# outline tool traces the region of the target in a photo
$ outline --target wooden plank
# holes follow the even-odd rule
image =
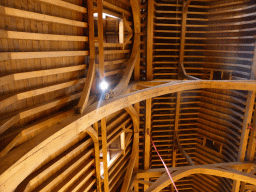
[[[87,51],[53,51],[49,52],[4,52],[0,53],[0,61],[12,60],[17,59],[27,59],[44,58],[56,57],[75,56],[84,56],[88,55],[89,52]]]
[[[0,105],[3,109],[4,108],[20,100],[21,100],[33,97],[39,95],[47,93],[58,90],[66,88],[86,82],[85,81],[85,79],[79,79],[81,80],[76,80],[59,84],[54,85],[37,89],[29,91],[23,92],[17,94],[0,101]]]
[[[66,118],[70,116],[75,112],[72,111],[69,111],[62,113],[48,119],[44,121],[31,126],[22,131],[0,152],[0,157],[2,157],[7,154],[10,150],[28,140],[41,132],[47,128],[48,128],[60,122]]]
[[[66,164],[71,161],[83,151],[88,148],[88,146],[92,144],[92,139],[89,139],[77,147],[61,158],[57,161],[52,164],[38,175],[29,181],[24,191],[25,192],[31,191],[41,184],[59,170]],[[84,160],[88,159],[89,156],[93,153],[93,149],[92,149],[86,153],[83,157]],[[94,162],[94,160],[90,160],[89,163],[92,165]],[[69,183],[70,182],[66,183],[69,184]],[[62,186],[65,187],[65,186],[66,185]]]
[[[29,19],[46,22],[51,22],[56,23],[73,26],[78,27],[85,28],[87,27],[87,23],[85,22],[77,21],[63,18],[59,17],[46,15],[33,12],[16,9],[2,6],[0,4],[0,14],[3,15],[14,17],[24,18],[25,19]]]
[[[88,41],[88,37],[84,36],[78,36],[60,35],[47,34],[37,33],[30,33],[24,32],[12,31],[0,30],[1,39],[2,38],[16,39],[27,40],[37,40],[54,41],[79,41],[86,42]]]
[[[86,65],[76,65],[78,66],[65,67],[61,68],[57,68],[45,70],[34,71],[28,72],[18,73],[10,75],[4,76],[5,77],[0,77],[0,85],[4,85],[5,84],[10,83],[13,81],[21,80],[26,79],[40,77],[54,75],[62,73],[72,72],[75,71],[84,70],[86,67]]]
[[[76,5],[72,3],[70,3],[60,0],[36,0],[36,1],[44,3],[51,5],[52,5],[66,9],[74,11],[81,13],[85,13],[83,14],[87,13],[87,9],[84,7]]]
[[[153,29],[154,23],[154,0],[149,0],[148,3],[148,9],[147,26],[147,80],[149,80],[149,81],[153,79],[153,67],[152,63],[153,59],[153,33],[154,27]]]
[[[15,124],[20,121],[20,120],[33,115],[41,112],[54,107],[61,105],[65,103],[76,99],[80,97],[81,93],[77,93],[68,97],[63,98],[50,102],[45,103],[33,108],[23,111],[12,117],[8,119],[1,123],[0,128],[0,134],[4,132],[9,129],[9,128]]]

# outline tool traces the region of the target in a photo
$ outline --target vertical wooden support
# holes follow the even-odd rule
[[[95,58],[95,50],[94,33],[94,20],[93,16],[94,10],[93,5],[93,1],[89,0],[87,0],[88,14],[88,19],[89,35],[88,33],[89,37],[89,48],[90,58]]]
[[[248,144],[248,148],[246,154],[246,160],[249,161],[253,161],[255,155],[256,143],[255,145],[256,130],[255,132],[256,126],[256,114],[254,113],[253,121],[252,126],[253,129],[250,130],[250,135]],[[241,184],[241,190],[239,191],[244,192],[245,190],[245,184],[243,181]],[[243,172],[249,173],[251,170],[252,169],[247,169]]]
[[[148,170],[150,167],[150,157],[151,143],[149,134],[151,134],[151,115],[152,99],[147,99],[146,102],[146,110],[145,130],[145,140],[144,147],[145,145],[144,154],[144,170]],[[144,189],[145,191],[148,187],[148,185],[144,185]],[[149,178],[146,178],[143,180],[148,181],[149,181]]]
[[[248,94],[248,96],[246,104],[245,113],[243,122],[242,127],[241,139],[239,148],[238,157],[238,161],[244,162],[242,161],[244,161],[247,144],[249,133],[248,125],[251,123],[252,115],[254,106],[255,96],[255,91],[250,91]],[[234,181],[233,184],[232,188],[232,192],[238,192],[240,187],[240,181]]]
[[[252,161],[254,157],[255,151],[255,144],[254,140],[256,135],[255,131],[253,130],[251,130],[251,132],[248,145],[247,153],[246,155],[248,160]],[[256,46],[255,44],[253,60],[252,65],[251,76],[251,80],[255,80],[256,70]],[[234,181],[232,192],[236,192],[239,191],[240,182],[236,181]],[[246,131],[249,132],[247,133],[245,133],[246,141],[246,143],[243,144],[243,150],[246,150],[247,141],[248,136],[250,129],[249,131],[248,126]],[[249,97],[248,95],[247,103],[249,98],[253,99],[253,104],[251,104],[253,108],[255,97],[255,91],[254,94],[254,99],[253,96],[251,96],[253,93],[254,92],[249,92]],[[256,128],[256,115],[254,112],[253,122],[252,126],[254,130]],[[242,183],[241,186],[241,192],[244,192],[245,188],[245,183]],[[241,150],[242,156],[244,152],[244,156],[240,157],[244,159],[245,153],[245,151],[242,151]],[[249,172],[251,170],[245,170],[245,172]],[[249,119],[247,125],[247,127],[250,122]],[[241,141],[240,144],[240,148],[242,144],[242,142]],[[247,116],[247,114],[245,114],[245,119]],[[247,111],[247,105],[246,107],[246,113]],[[241,138],[243,138],[243,136],[242,134]],[[239,147],[239,151],[240,153],[240,149]],[[243,131],[242,133],[243,135]],[[244,142],[244,139],[243,140]],[[239,159],[239,156],[238,157]]]
[[[88,0],[87,4],[88,10],[88,15],[89,39],[89,43],[90,59],[86,80],[81,97],[78,104],[76,108],[76,113],[78,113],[82,114],[83,112],[86,108],[88,102],[91,89],[92,83],[94,79],[95,73],[95,52],[94,33],[94,28],[93,9],[93,2],[89,0]]]
[[[148,0],[148,9],[147,26],[147,80],[152,80],[153,78],[153,69],[152,65],[153,57],[153,31],[154,13],[154,0]]]
[[[100,165],[100,158],[99,156],[100,152],[99,148],[98,131],[98,123],[95,123],[93,126],[93,128],[88,128],[88,133],[90,130],[91,134],[90,132],[89,134],[92,138],[94,142],[95,156],[95,164],[96,174],[97,182],[96,180],[97,186],[97,192],[101,192],[101,182]],[[93,134],[93,136],[92,136],[92,132]],[[93,138],[93,137],[94,136],[96,137]]]
[[[179,121],[180,104],[181,94],[181,92],[177,92],[176,105],[175,123],[174,126],[174,133],[178,131]],[[176,167],[176,151],[177,153],[174,140],[175,134],[173,134],[173,154],[172,163],[172,167]]]
[[[130,0],[130,3],[132,8],[134,24],[134,33],[136,34],[140,34],[141,30],[141,24],[140,26],[141,21],[140,12],[140,1],[136,0]],[[134,69],[134,75],[135,81],[139,81],[140,77],[140,57],[138,57],[135,64]],[[140,49],[139,47],[138,53],[140,53]]]
[[[120,134],[121,148],[123,150],[123,154],[125,154],[125,132],[124,132]]]
[[[102,143],[103,159],[104,175],[104,190],[105,192],[109,192],[109,186],[108,169],[108,162],[107,158],[108,154],[107,147],[107,137],[106,122],[106,118],[102,118],[104,119],[101,119],[101,125],[102,139]]]
[[[188,1],[184,1],[183,4],[182,21],[181,30],[180,47],[180,54],[178,70],[178,79],[181,80],[183,79],[182,75],[183,73],[182,66],[181,68],[181,63],[185,62],[184,61],[184,56],[185,42],[186,28],[187,14],[187,10],[189,5],[191,1],[192,0],[186,0]]]
[[[104,78],[104,57],[103,40],[103,17],[102,19],[103,5],[102,0],[97,0],[97,4],[98,18],[98,42],[99,58],[99,71],[100,79],[103,80]]]
[[[137,171],[139,168],[139,158],[136,158],[134,167],[134,171]],[[140,105],[141,104],[138,103],[134,104],[135,111],[136,111],[138,115],[139,113]],[[134,189],[135,191],[139,191],[139,184],[136,182],[134,182]],[[137,152],[137,156],[139,157],[139,149]],[[139,131],[138,133],[138,138],[139,136]]]
[[[124,42],[124,21],[125,20],[121,19],[119,21],[119,44],[123,44]]]
[[[139,150],[139,134],[138,132],[134,132],[134,137],[133,141],[132,154],[131,154],[129,162],[126,173],[122,187],[121,192],[127,192],[130,185],[131,180],[133,171],[134,169],[135,162],[138,157],[137,153]]]

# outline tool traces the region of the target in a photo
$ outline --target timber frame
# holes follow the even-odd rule
[[[256,139],[256,116],[255,112],[256,82],[256,61],[255,4],[252,0],[171,0],[167,2],[163,0],[149,0],[145,1],[131,0],[85,0],[4,0],[0,5],[0,39],[0,115],[0,191],[46,191],[145,192],[174,191],[173,185],[151,144],[151,137],[162,156],[180,192],[197,191],[251,192],[256,191],[256,165],[255,161]],[[103,80],[109,82],[109,88],[105,91],[100,90],[98,84]]]

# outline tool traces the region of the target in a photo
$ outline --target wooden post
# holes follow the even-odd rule
[[[104,78],[104,55],[103,38],[103,20],[102,16],[103,8],[102,0],[97,0],[97,4],[98,18],[98,42],[99,58],[99,71],[100,79],[103,80]]]
[[[153,78],[153,69],[152,65],[153,57],[153,33],[154,15],[154,0],[148,0],[148,8],[147,25],[147,80],[152,80]]]
[[[186,28],[187,14],[187,10],[189,5],[191,1],[192,0],[186,0],[188,1],[184,1],[183,4],[182,21],[181,30],[180,47],[180,54],[178,70],[178,79],[180,80],[184,78],[182,76],[183,72],[181,67],[181,63],[185,62],[184,61],[185,44]]]
[[[145,148],[144,153],[144,170],[148,170],[150,167],[150,154],[151,146],[150,135],[148,134],[151,134],[151,115],[152,99],[147,99],[146,102],[146,110],[145,130],[145,145],[144,143]],[[144,185],[144,189],[145,191],[148,187],[148,185]],[[149,178],[145,178],[145,181],[149,181]]]
[[[104,119],[101,119],[101,125],[102,139],[102,143],[103,159],[104,175],[104,190],[105,192],[109,192],[109,186],[108,169],[108,162],[107,158],[108,154],[107,147],[107,137],[106,122],[106,118],[102,118]]]
[[[181,92],[177,92],[176,105],[176,110],[175,119],[174,128],[173,137],[175,140],[175,132],[177,132],[178,131],[179,121],[180,104],[181,96]],[[172,167],[176,167],[176,153],[177,153],[174,140],[173,141],[173,154],[172,163]]]

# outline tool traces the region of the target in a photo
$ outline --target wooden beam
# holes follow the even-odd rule
[[[121,19],[119,21],[119,44],[124,44],[124,21],[125,20]]]
[[[122,91],[126,89],[130,81],[131,76],[134,68],[135,66],[135,64],[139,57],[138,48],[139,50],[139,39],[140,35],[139,34],[135,34],[134,37],[134,42],[132,51],[131,55],[129,59],[126,63],[127,63],[127,66],[124,71],[123,76],[118,85],[114,88],[112,92],[113,92],[113,96],[119,95]]]
[[[91,127],[91,126],[87,128],[86,133],[88,133],[93,140],[94,144],[94,151],[95,163],[96,175],[97,181],[96,179],[97,187],[97,192],[101,192],[102,191],[101,188],[101,182],[100,165],[100,156],[99,158],[100,154],[99,145],[98,128],[98,122],[93,125],[94,128]]]
[[[21,100],[33,97],[38,95],[42,95],[43,94],[48,93],[62,89],[63,89],[76,85],[78,85],[85,82],[86,81],[84,77],[83,79],[80,79],[67,82],[46,87],[39,88],[39,89],[32,90],[20,93],[17,94],[0,101],[0,105],[2,109],[9,106],[14,103]]]
[[[70,72],[83,70],[87,68],[85,67],[88,65],[76,65],[78,66],[73,66],[60,68],[56,68],[43,70],[27,72],[18,73],[5,76],[1,77],[0,78],[0,85],[2,85],[13,82],[14,81],[20,80],[33,78],[46,76],[50,75],[54,75],[64,73]]]
[[[123,20],[125,29],[129,32],[127,33],[133,33],[133,30],[126,19],[124,15],[123,18]]]
[[[177,92],[176,103],[176,112],[175,116],[174,129],[174,133],[173,138],[175,138],[175,130],[177,133],[179,125],[180,107],[181,92]],[[176,167],[176,155],[177,151],[176,148],[175,143],[174,141],[173,150],[172,165],[172,167]]]
[[[183,155],[187,161],[188,161],[189,165],[196,165],[194,163],[189,156],[185,151],[181,145],[179,140],[179,136],[177,135],[177,131],[174,131],[175,136],[174,137],[178,147],[180,151],[180,153],[181,151]]]
[[[249,131],[248,125],[250,125],[252,117],[254,107],[255,99],[255,91],[250,91],[248,94],[245,111],[242,127],[242,130],[240,142],[238,154],[238,161],[239,161],[243,162],[245,157],[246,149],[248,141]],[[234,181],[232,188],[232,192],[238,192],[240,187],[240,181],[236,180],[237,181]]]
[[[44,3],[51,5],[52,5],[66,9],[81,13],[85,13],[83,14],[87,13],[87,9],[85,7],[79,6],[75,4],[70,3],[60,0],[34,0],[36,1]]]
[[[192,0],[187,0],[185,3],[184,8],[183,6],[183,11],[186,13],[190,4]]]
[[[147,80],[149,80],[149,81],[153,79],[153,68],[152,64],[153,58],[153,37],[154,31],[153,33],[154,27],[153,29],[154,21],[154,0],[148,0],[148,9],[147,26]]]
[[[88,55],[89,52],[87,51],[53,51],[49,52],[4,52],[0,53],[0,61],[12,60],[17,59],[28,59],[43,58],[60,57],[80,56],[84,56]]]
[[[106,1],[103,1],[103,6],[118,12],[121,13],[123,13],[128,16],[131,16],[131,13],[128,11],[115,5],[110,3]]]
[[[248,160],[252,159],[254,158],[255,150],[255,135],[256,135],[254,130],[256,126],[256,115],[254,111],[253,123],[252,126],[253,130],[251,130],[250,138],[249,139],[248,148],[246,152],[246,156]],[[255,44],[254,52],[251,74],[251,79],[254,80],[255,80],[256,70],[256,46]],[[239,181],[235,181],[232,189],[234,192],[238,192],[239,190],[240,183]],[[241,183],[241,190],[239,191],[244,192],[245,190],[245,183]],[[247,140],[250,130],[245,130],[249,132],[247,133],[245,133],[244,136],[246,140],[246,146],[247,144]],[[249,92],[248,94],[249,98],[247,98],[247,102],[249,102],[248,99],[252,99],[254,98],[250,98],[253,92]],[[249,126],[251,121],[248,119],[247,120],[247,126]],[[244,170],[247,172],[251,171],[250,169],[246,169],[248,170]],[[249,114],[245,114],[244,117],[247,117],[248,115]],[[250,110],[250,108],[248,109],[246,104],[246,109],[249,110]],[[252,105],[254,106],[255,105],[251,103],[251,105]],[[255,94],[254,92],[254,96],[255,98]],[[249,116],[248,118],[250,118],[250,114]],[[244,140],[245,139],[241,140],[244,141]],[[248,127],[246,128],[249,129]],[[241,143],[240,146],[242,143],[241,141]],[[245,121],[244,123],[246,123]],[[244,150],[246,150],[245,148]],[[243,153],[245,153],[244,151]],[[243,132],[242,133],[243,135]],[[241,136],[242,138],[242,135]],[[240,153],[240,150],[239,151]]]
[[[124,179],[122,187],[121,192],[127,192],[130,185],[131,179],[133,173],[135,162],[138,157],[139,143],[139,134],[138,132],[134,132],[133,144],[132,153],[130,157],[129,164],[128,164],[126,173]]]
[[[172,167],[168,168],[170,172],[170,173],[182,170],[184,169],[184,167],[187,169],[198,168],[208,168],[223,167],[237,169],[235,170],[242,169],[250,169],[254,167],[254,163],[253,161],[251,162],[232,162],[222,163],[210,164],[202,165],[186,166],[176,167]],[[149,178],[156,177],[160,177],[164,173],[166,172],[165,168],[152,168],[147,171],[143,170],[139,170],[136,175],[136,178],[139,179],[148,177]]]
[[[135,34],[139,34],[141,31],[141,24],[140,9],[140,2],[136,0],[130,0],[130,2],[133,14],[133,18],[134,22],[133,21],[134,27],[134,32]]]
[[[151,148],[151,142],[150,138],[151,132],[151,117],[152,99],[147,99],[146,102],[146,106],[145,123],[145,131],[144,129],[145,136],[145,140],[144,147],[145,145],[144,152],[144,169],[147,170],[150,168],[150,164]],[[144,185],[144,189],[145,191],[148,187],[148,185]],[[145,178],[145,181],[149,181],[149,179],[147,178]]]
[[[0,5],[0,14],[3,15],[8,16],[21,18],[25,19],[29,19],[46,22],[50,22],[67,25],[84,28],[88,27],[87,26],[87,24],[88,23],[79,21],[67,19],[59,17],[42,14],[33,12],[27,11],[22,10],[8,7],[5,7]]]
[[[88,68],[86,80],[82,93],[81,97],[77,106],[76,107],[76,113],[78,113],[82,114],[87,106],[88,105],[89,95],[90,97],[90,92],[95,75],[95,60],[93,57],[91,60],[90,58],[89,70]]]
[[[19,122],[20,120],[33,115],[57,106],[62,105],[70,101],[77,99],[81,96],[81,93],[77,93],[73,95],[72,95],[52,101],[43,103],[35,107],[35,106],[20,112],[17,114],[1,122],[0,129],[0,134],[1,134],[7,130],[12,126]]]
[[[176,172],[172,174],[173,180],[174,182],[180,179],[188,176],[194,174],[199,174],[210,175],[232,179],[236,178],[237,180],[246,182],[255,185],[256,183],[256,176],[232,169],[214,168],[215,167],[209,168],[194,168],[196,167],[189,169],[184,168],[183,170],[177,171]],[[156,192],[160,191],[164,188],[171,184],[171,181],[169,177],[169,176],[165,173],[155,181],[145,192]]]
[[[25,127],[8,145],[0,152],[0,158],[7,154],[10,150],[28,140],[41,132],[47,128],[51,127],[52,126],[71,116],[75,113],[74,112],[73,110],[58,114],[53,117],[50,117],[50,118],[42,122],[38,123],[34,125],[30,125],[29,127]]]
[[[102,139],[102,143],[103,159],[104,176],[104,190],[105,192],[109,192],[109,183],[108,166],[108,162],[107,155],[108,157],[107,144],[107,131],[106,122],[106,118],[103,118],[101,121],[101,127]]]
[[[180,54],[179,61],[178,74],[178,78],[179,80],[183,79],[181,63],[185,62],[184,61],[185,44],[186,28],[187,16],[186,5],[186,1],[184,1],[183,0],[183,5],[182,20],[181,29],[180,46]],[[190,0],[187,1],[188,3]]]
[[[147,99],[180,91],[209,88],[216,89],[224,89],[231,90],[229,89],[256,91],[256,85],[255,81],[214,81],[208,80],[206,81],[203,80],[199,81],[175,81],[135,92],[129,93],[107,101],[103,101],[100,103],[96,103],[86,110],[86,113],[82,116],[75,115],[69,118],[67,118],[59,124],[48,129],[30,140],[31,142],[26,142],[10,151],[8,154],[1,158],[0,165],[0,191],[12,191],[31,173],[43,162],[45,158],[52,154],[65,145],[65,141],[86,130],[85,129],[101,119],[119,110],[139,102]],[[37,161],[33,161],[36,157]]]
[[[103,4],[102,0],[97,0],[97,4],[98,18],[98,42],[99,58],[99,72],[100,80],[102,81],[104,78],[104,48],[103,44],[104,40],[103,35],[103,19],[102,15],[103,11]]]
[[[1,38],[6,39],[6,38],[13,39],[31,40],[39,40],[56,41],[77,41],[86,42],[88,41],[88,37],[86,36],[80,36],[62,35],[47,34],[37,33],[32,33],[24,32],[12,31],[0,30],[0,34]]]

